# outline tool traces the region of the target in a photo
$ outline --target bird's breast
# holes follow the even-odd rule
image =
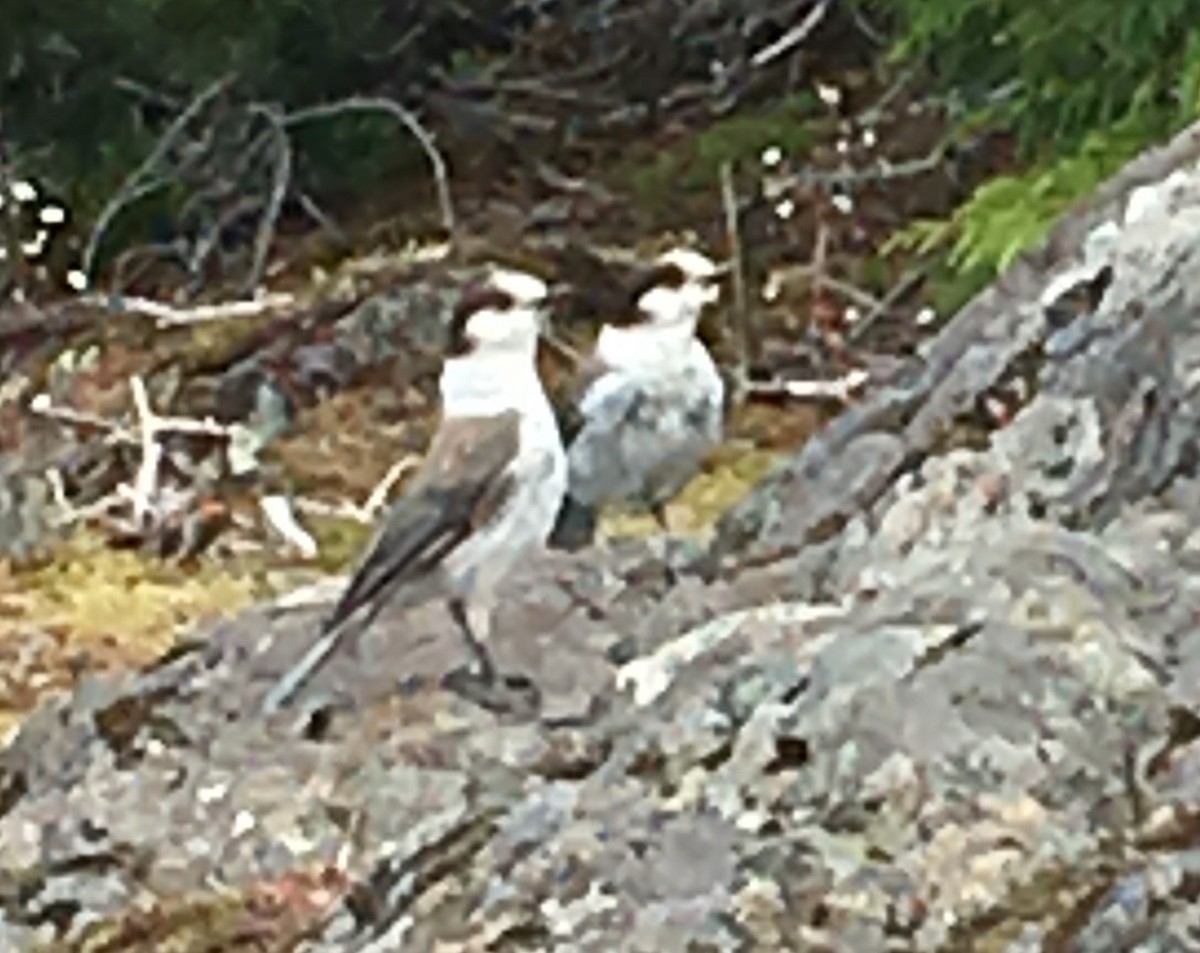
[[[489,520],[456,550],[447,567],[460,586],[473,590],[494,589],[519,562],[544,544],[552,529],[567,488],[567,462],[549,402],[543,400],[544,406],[528,406],[522,412],[517,453],[507,469],[512,482],[510,495]]]

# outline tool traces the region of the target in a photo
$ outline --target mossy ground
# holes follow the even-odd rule
[[[112,550],[96,537],[82,533],[68,540],[49,562],[29,569],[0,564],[0,659],[4,660],[6,678],[0,681],[0,738],[6,737],[23,713],[51,692],[70,688],[81,672],[132,667],[148,663],[169,650],[178,635],[195,624],[228,615],[271,593],[269,578],[250,565],[205,561],[190,569],[161,563],[131,551]]]

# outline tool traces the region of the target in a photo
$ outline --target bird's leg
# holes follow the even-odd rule
[[[669,536],[671,531],[667,515],[667,506],[665,502],[659,502],[651,505],[651,511],[657,521],[662,533]],[[678,575],[669,564],[664,564],[664,572],[667,584],[672,587],[678,583]]]
[[[496,681],[496,671],[490,653],[475,631],[477,625],[486,630],[488,626],[488,614],[482,610],[471,611],[463,599],[456,598],[449,600],[449,610],[475,659],[477,667],[477,673],[484,682],[490,684]],[[475,621],[470,617],[476,616]]]
[[[475,703],[490,710],[511,713],[536,713],[540,706],[540,691],[527,677],[512,675],[500,677],[484,641],[490,630],[490,613],[482,604],[455,598],[449,602],[450,611],[476,659],[477,671],[473,674],[463,667],[446,675],[444,686]]]

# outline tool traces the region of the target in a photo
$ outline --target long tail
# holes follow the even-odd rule
[[[556,524],[550,535],[548,542],[549,547],[570,551],[574,551],[585,547],[593,542],[595,536],[597,523],[597,511],[595,507],[580,502],[568,496],[559,512]]]
[[[281,676],[266,695],[261,706],[261,713],[268,717],[290,703],[329,658],[345,636],[349,626],[342,624],[329,629],[310,648],[300,660]]]

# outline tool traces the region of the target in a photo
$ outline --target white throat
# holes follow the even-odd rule
[[[612,368],[627,369],[653,368],[685,361],[689,356],[695,337],[696,321],[679,321],[661,325],[647,324],[624,327],[606,325],[602,328],[596,343],[596,355],[604,363]]]
[[[439,383],[444,415],[457,417],[494,415],[509,410],[516,410],[521,413],[546,405],[547,401],[535,364],[536,342],[532,349],[501,348],[478,351],[445,361]]]

